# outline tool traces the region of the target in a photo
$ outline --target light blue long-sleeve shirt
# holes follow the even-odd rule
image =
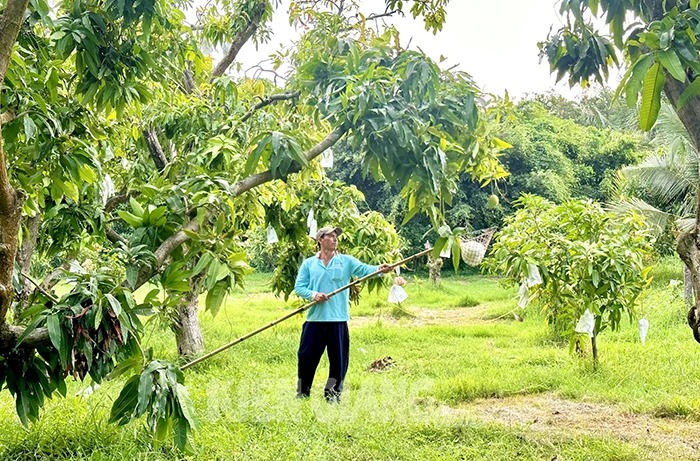
[[[295,292],[304,299],[311,300],[316,293],[329,293],[349,283],[352,276],[359,277],[364,277],[378,270],[378,266],[368,265],[349,255],[337,254],[330,260],[326,267],[317,254],[304,260],[299,270],[295,284]],[[307,321],[327,322],[334,321],[349,321],[349,290],[344,290],[326,301],[312,306],[307,313]]]

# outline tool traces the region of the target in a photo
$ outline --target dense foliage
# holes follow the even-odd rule
[[[576,337],[575,327],[579,318],[588,310],[594,315],[595,323],[591,333],[594,361],[598,361],[595,336],[607,328],[617,330],[624,314],[633,319],[635,306],[642,291],[650,281],[646,259],[651,251],[652,240],[645,229],[641,218],[633,214],[624,217],[604,211],[601,206],[590,201],[571,200],[558,205],[536,196],[526,195],[516,202],[521,208],[513,215],[506,218],[506,226],[499,232],[488,263],[491,270],[504,276],[507,283],[523,285],[522,290],[529,290],[528,297],[543,309],[549,322],[558,332],[574,341]]]
[[[208,2],[197,11],[197,24],[188,24],[178,4],[158,1],[141,3],[60,2],[49,9],[47,3],[7,0],[0,16],[0,281],[0,376],[15,394],[23,421],[34,420],[45,398],[62,389],[66,372],[100,381],[121,361],[134,365],[125,369],[132,374],[113,416],[119,422],[148,413],[152,430],[173,433],[182,448],[194,423],[174,365],[154,361],[136,346],[142,329],[135,315],[160,312],[171,318],[175,331],[195,333],[198,295],[207,290],[206,307],[215,314],[229,289],[243,281],[248,269],[242,244],[247,230],[278,223],[282,241],[294,243],[283,254],[278,287],[285,294],[294,275],[289,269],[310,246],[303,220],[307,206],[344,205],[319,210],[323,220],[337,220],[353,231],[344,238],[369,262],[385,262],[397,254],[401,243],[383,218],[373,213],[354,215],[341,186],[325,181],[315,158],[344,137],[361,153],[361,165],[374,176],[400,186],[411,216],[425,212],[435,224],[442,222],[440,203],[452,200],[462,173],[487,182],[505,175],[497,157],[505,144],[482,127],[476,87],[466,75],[442,70],[423,54],[403,49],[393,28],[377,35],[352,3],[338,9],[331,1],[293,1],[291,16],[306,32],[288,53],[292,70],[283,89],[261,79],[233,80],[225,75],[244,43],[266,39],[276,1],[246,0]],[[384,3],[388,14],[410,8],[413,15],[424,17],[427,28],[437,31],[444,20],[444,0]],[[32,260],[38,257],[66,267],[15,299],[13,289],[24,292]],[[216,67],[199,46],[229,46]],[[135,305],[130,292],[150,281],[153,286],[141,305]],[[69,284],[70,293],[59,297],[53,289],[58,280]],[[14,324],[7,323],[10,306],[23,313]],[[111,268],[105,271],[88,257],[106,261]]]

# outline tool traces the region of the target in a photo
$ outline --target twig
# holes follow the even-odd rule
[[[379,18],[392,16],[400,11],[398,10],[393,10],[391,11],[379,14],[373,14],[367,17],[366,20],[367,21],[379,19]]]
[[[32,283],[35,286],[37,290],[43,294],[48,298],[55,304],[56,304],[60,301],[57,299],[43,288],[34,280],[28,275],[24,272],[20,272],[22,276]]]
[[[263,99],[257,103],[241,118],[240,123],[243,123],[249,119],[254,113],[254,112],[275,102],[292,99],[298,97],[300,94],[299,90],[291,93],[284,93],[273,95]]]

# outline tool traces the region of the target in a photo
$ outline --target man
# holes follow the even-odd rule
[[[318,302],[308,310],[306,321],[303,326],[298,354],[298,378],[297,397],[303,398],[309,396],[315,373],[323,352],[327,349],[330,368],[324,391],[325,398],[330,403],[339,401],[349,361],[349,333],[347,323],[349,319],[349,291],[345,290],[329,298],[328,293],[348,284],[352,276],[363,277],[379,270],[386,273],[392,270],[388,263],[377,266],[365,264],[351,256],[337,253],[338,236],[343,232],[340,227],[323,227],[316,233],[316,239],[318,251],[315,256],[306,259],[300,267],[295,284],[295,292],[303,298]]]

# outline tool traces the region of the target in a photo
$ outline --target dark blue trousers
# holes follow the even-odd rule
[[[315,373],[323,353],[327,349],[329,364],[329,374],[323,393],[328,401],[338,401],[343,388],[344,379],[348,368],[349,358],[349,332],[347,322],[307,322],[303,324],[298,354],[298,378],[297,397],[309,397]]]

